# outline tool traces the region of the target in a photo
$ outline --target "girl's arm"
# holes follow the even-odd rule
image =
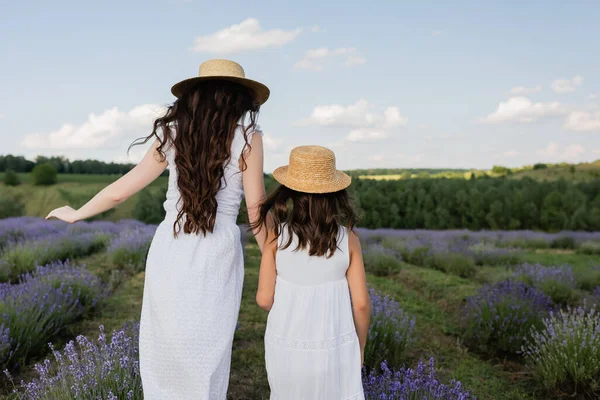
[[[366,344],[369,327],[371,307],[370,300],[366,283],[366,275],[362,255],[362,251],[359,239],[354,232],[349,232],[349,239],[350,265],[347,271],[347,278],[351,295],[354,321],[361,351],[361,365],[364,361],[364,349]]]
[[[71,223],[91,217],[113,208],[123,202],[155,180],[164,171],[167,166],[167,160],[160,161],[160,156],[156,149],[160,142],[156,140],[138,165],[122,177],[102,190],[87,203],[78,210],[66,206],[52,210],[45,219],[56,218]]]
[[[266,198],[266,192],[264,182],[264,163],[262,135],[257,132],[253,136],[250,143],[251,149],[245,156],[246,168],[243,172],[242,176],[249,221],[252,225],[258,218],[260,205]],[[262,253],[267,233],[271,226],[259,228],[254,229],[255,238]]]
[[[263,309],[267,311],[270,311],[274,301],[275,286],[277,273],[276,272],[276,262],[277,240],[273,240],[275,235],[270,231],[265,243],[261,261],[258,287],[256,297],[257,304]]]

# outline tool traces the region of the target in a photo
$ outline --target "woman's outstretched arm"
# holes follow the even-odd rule
[[[156,140],[138,165],[122,177],[105,188],[84,205],[80,209],[76,210],[68,206],[61,207],[51,211],[45,219],[56,218],[71,223],[91,217],[113,208],[144,188],[158,177],[164,171],[167,166],[167,160],[160,161],[162,156],[156,150],[159,144],[158,140]]]
[[[248,214],[250,224],[254,224],[258,218],[260,205],[266,198],[266,192],[264,182],[264,160],[262,134],[253,134],[250,145],[251,149],[245,156],[246,168],[243,173],[243,183]],[[261,252],[263,251],[263,247],[266,239],[268,230],[272,228],[270,223],[268,226],[254,229],[254,234]]]

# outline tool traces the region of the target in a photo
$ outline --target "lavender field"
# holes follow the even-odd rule
[[[359,229],[373,302],[372,322],[365,357],[364,386],[368,399],[438,399],[442,400],[600,398],[600,318],[594,304],[600,301],[600,233],[564,232],[553,234],[519,231],[497,231],[491,232],[371,230]],[[0,379],[0,399],[142,399],[137,352],[137,333],[143,286],[145,258],[156,227],[131,220],[116,222],[82,222],[73,225],[27,217],[0,219],[0,369],[5,370]],[[245,234],[246,272],[245,288],[233,356],[229,399],[267,399],[269,395],[263,360],[262,337],[267,315],[254,304],[260,254],[255,243]]]

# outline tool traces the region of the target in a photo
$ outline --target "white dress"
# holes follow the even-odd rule
[[[360,348],[354,324],[348,283],[346,277],[346,272],[349,266],[348,235],[346,230],[342,229],[337,250],[331,258],[310,256],[307,250],[294,251],[298,241],[295,235],[291,246],[286,249],[277,248],[276,259],[277,274],[274,303],[269,314],[265,336],[265,358],[272,400],[364,400],[361,378]],[[287,229],[282,229],[278,244],[287,243]]]
[[[147,258],[139,341],[140,370],[145,400],[217,400],[226,399],[229,378],[232,343],[240,306],[244,272],[244,265],[240,231],[236,220],[243,195],[242,176],[239,166],[239,160],[245,144],[242,127],[238,126],[231,147],[231,161],[226,165],[223,185],[217,196],[218,208],[214,232],[204,236],[180,232],[176,239],[173,234],[173,224],[177,215],[177,205],[180,200],[173,148],[167,148],[166,155],[170,171],[165,206],[166,214],[165,219],[157,228]]]

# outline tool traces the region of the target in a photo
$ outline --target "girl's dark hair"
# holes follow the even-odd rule
[[[165,115],[155,120],[152,133],[146,137],[136,140],[130,147],[139,144],[144,144],[154,137],[160,142],[157,150],[164,162],[166,149],[172,145],[175,153],[175,165],[178,176],[178,187],[181,194],[180,208],[173,229],[175,237],[182,229],[185,234],[213,232],[217,213],[217,203],[216,196],[221,188],[226,164],[231,158],[231,146],[239,120],[245,121],[249,115],[249,122],[243,131],[245,143],[241,158],[242,171],[246,169],[244,154],[250,147],[248,140],[248,133],[255,128],[260,105],[255,101],[251,90],[237,83],[216,80],[203,82],[187,91],[168,108]]]
[[[350,230],[354,228],[357,218],[346,190],[325,194],[313,194],[295,191],[281,184],[260,206],[258,219],[251,225],[251,229],[261,229],[265,227],[270,214],[273,219],[274,225],[275,242],[277,241],[283,230],[287,230],[287,241],[281,245],[281,249],[285,249],[291,246],[294,233],[298,238],[299,243],[295,250],[308,249],[311,256],[324,256],[331,257],[338,248],[338,243],[340,227],[345,226]]]

